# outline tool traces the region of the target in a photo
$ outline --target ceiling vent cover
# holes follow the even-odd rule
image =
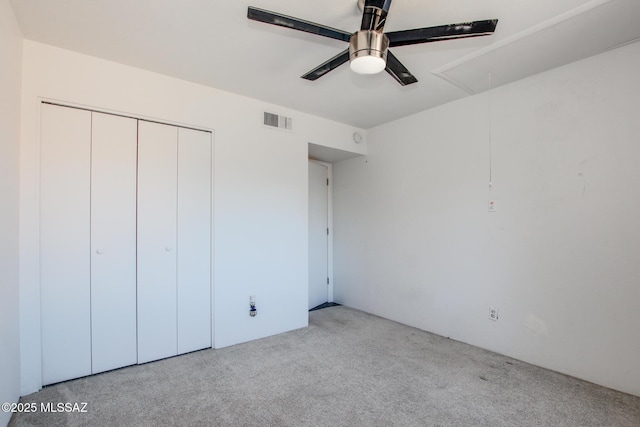
[[[283,130],[292,131],[293,127],[293,123],[292,118],[279,115],[274,113],[264,112],[264,125],[266,126]]]

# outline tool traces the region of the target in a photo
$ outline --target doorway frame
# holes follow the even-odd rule
[[[329,230],[327,245],[328,246],[327,255],[327,276],[329,279],[329,283],[327,289],[327,302],[334,302],[334,282],[333,269],[334,265],[333,260],[333,237],[334,233],[333,214],[333,184],[332,165],[333,164],[313,159],[308,159],[308,162],[319,164],[327,168],[328,184],[327,199],[327,222]]]

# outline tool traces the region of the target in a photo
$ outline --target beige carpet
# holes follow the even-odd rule
[[[309,328],[219,350],[207,350],[59,384],[23,398],[22,403],[35,403],[38,412],[14,414],[10,426],[318,426],[640,426],[640,398],[617,392],[345,307],[331,307],[310,313]],[[86,413],[42,413],[39,405],[48,403],[86,403]]]

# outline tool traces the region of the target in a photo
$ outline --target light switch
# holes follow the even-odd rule
[[[496,212],[497,210],[496,205],[496,201],[494,200],[490,200],[488,203],[488,212]]]

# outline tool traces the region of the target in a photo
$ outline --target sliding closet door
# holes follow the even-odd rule
[[[178,354],[211,347],[211,133],[179,128],[178,149],[178,248],[177,256],[178,338]]]
[[[167,357],[177,355],[176,235],[177,221],[177,127],[139,121],[138,142],[138,305],[138,362],[142,363]]]
[[[40,199],[40,267],[42,354],[43,384],[49,384],[91,374],[90,285],[90,187],[91,113],[87,111],[43,104],[41,112],[41,148]]]
[[[92,348],[92,372],[97,373],[137,363],[136,324],[136,188],[137,120],[93,112],[92,117],[91,220],[91,326]]]

